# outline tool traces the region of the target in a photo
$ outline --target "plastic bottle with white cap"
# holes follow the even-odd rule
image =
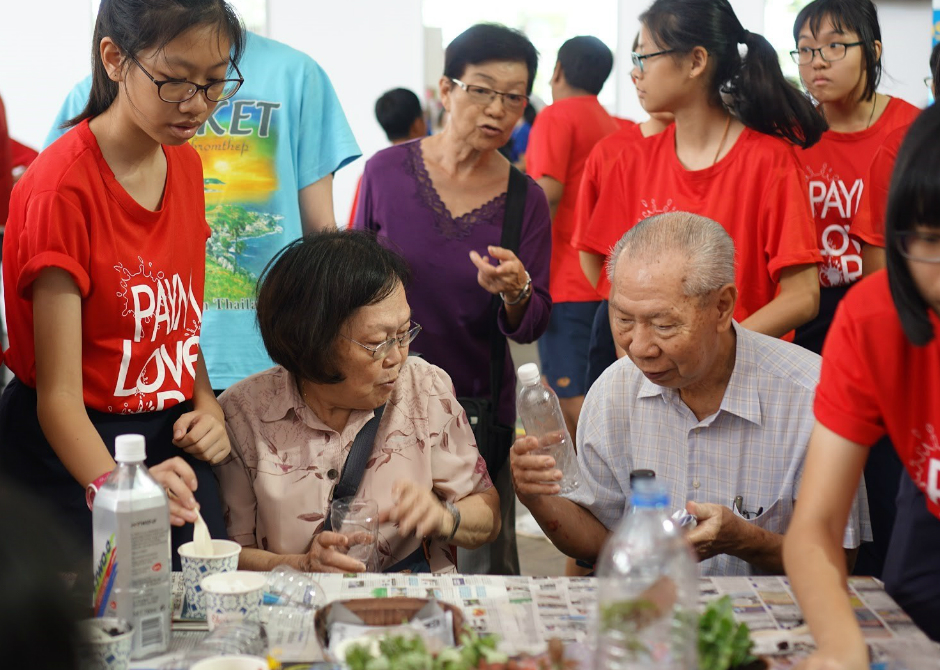
[[[560,485],[560,494],[566,494],[575,490],[580,484],[580,472],[576,455],[557,396],[551,388],[543,384],[538,366],[532,362],[518,367],[518,378],[522,385],[517,397],[517,411],[523,423],[527,435],[539,438],[540,448],[536,453],[550,456],[555,459],[556,468],[563,473],[560,481],[548,482]]]
[[[169,642],[172,596],[169,508],[165,490],[150,474],[144,463],[146,452],[144,436],[132,434],[118,436],[115,441],[115,460],[118,464],[95,496],[93,505],[94,615],[126,619],[133,627],[132,658],[142,658],[166,651]]]

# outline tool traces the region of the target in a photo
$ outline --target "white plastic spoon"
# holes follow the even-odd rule
[[[198,509],[197,510],[197,518],[194,523],[193,540],[194,551],[197,556],[204,557],[208,557],[214,555],[214,550],[210,533],[206,524]]]

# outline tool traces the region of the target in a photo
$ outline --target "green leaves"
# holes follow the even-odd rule
[[[749,630],[746,624],[739,624],[735,621],[730,597],[726,596],[710,603],[699,619],[698,640],[698,650],[699,670],[728,670],[746,665],[757,660],[751,653],[753,643],[750,638]]]
[[[509,657],[496,650],[498,639],[494,636],[480,637],[476,632],[465,627],[460,636],[460,647],[445,649],[435,657],[428,651],[422,639],[416,636],[390,635],[384,636],[379,643],[380,657],[373,657],[367,648],[359,645],[352,645],[346,654],[345,662],[350,670],[475,670],[479,667],[481,660],[487,663],[505,663]]]

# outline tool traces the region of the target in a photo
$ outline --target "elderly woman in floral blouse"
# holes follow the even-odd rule
[[[278,365],[235,384],[220,397],[232,446],[231,457],[218,468],[229,536],[241,544],[240,569],[266,570],[284,562],[304,571],[364,571],[367,566],[345,554],[346,537],[323,529],[331,495],[355,437],[380,406],[385,407],[356,498],[377,500],[381,518],[375,565],[369,569],[387,570],[423,552],[428,570],[442,572],[455,570],[454,545],[472,549],[494,539],[499,531],[499,500],[447,373],[419,358],[408,357],[408,346],[419,331],[404,293],[409,271],[403,260],[366,234],[354,232],[326,232],[307,236],[283,249],[262,278],[257,301],[258,322],[265,348]]]

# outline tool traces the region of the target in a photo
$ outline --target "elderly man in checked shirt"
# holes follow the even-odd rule
[[[539,447],[536,438],[517,439],[510,456],[515,491],[556,546],[568,556],[594,562],[611,531],[629,507],[629,473],[635,469],[653,469],[676,509],[684,506],[699,522],[686,536],[699,557],[701,574],[716,576],[783,573],[781,544],[797,499],[807,443],[814,423],[812,401],[822,359],[801,347],[744,329],[732,317],[737,296],[734,272],[734,244],[720,224],[695,214],[672,212],[648,218],[631,229],[612,250],[608,268],[613,287],[610,302],[613,337],[628,355],[609,368],[588,392],[581,416],[577,438],[581,486],[567,497],[556,496],[560,475],[551,457],[531,452]],[[850,565],[861,541],[871,540],[866,498],[861,489],[843,538]]]

